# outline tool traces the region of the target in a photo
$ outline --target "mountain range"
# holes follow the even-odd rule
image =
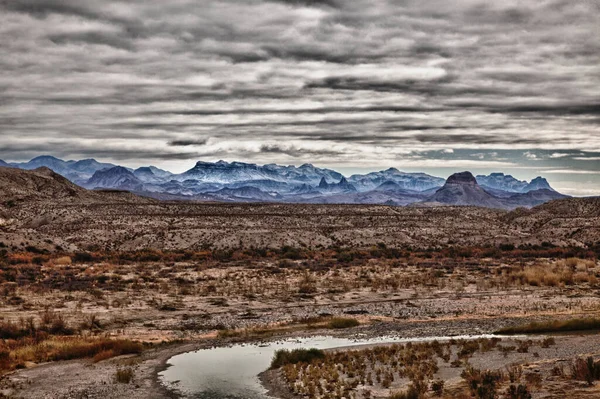
[[[45,167],[64,177],[79,186],[89,189],[105,189],[130,191],[137,194],[158,199],[208,201],[245,202],[332,203],[405,205],[415,204],[432,205],[468,205],[508,209],[520,207],[532,207],[551,200],[566,197],[554,190],[544,178],[538,177],[529,182],[501,173],[474,176],[468,172],[454,174],[446,180],[423,173],[406,173],[394,168],[363,174],[355,174],[347,178],[337,171],[305,164],[298,167],[273,164],[260,165],[240,162],[197,162],[194,167],[182,173],[177,174],[151,166],[134,169],[90,159],[65,161],[51,156],[40,156],[27,162],[9,163],[0,160],[0,166],[29,170]]]

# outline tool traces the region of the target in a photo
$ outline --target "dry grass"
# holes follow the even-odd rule
[[[533,286],[547,286],[551,287],[587,283],[593,285],[597,285],[597,278],[595,272],[595,262],[573,258],[569,258],[563,261],[559,261],[552,263],[547,262],[526,266],[523,271],[514,273],[513,278],[518,280],[523,284]]]
[[[140,343],[122,339],[96,338],[75,336],[77,337],[54,336],[40,341],[30,338],[25,338],[18,340],[6,340],[0,347],[0,371],[9,371],[22,366],[27,362],[39,363],[43,362],[87,358],[92,358],[97,361],[120,355],[141,353],[144,346]]]

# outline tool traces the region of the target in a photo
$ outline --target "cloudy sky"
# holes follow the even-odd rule
[[[445,0],[306,0],[302,1],[220,0],[127,0],[0,0],[0,159],[19,162],[44,153],[70,159],[90,157],[132,166],[152,164],[176,171],[186,170],[198,160],[235,160],[262,163],[300,164],[309,162],[348,173],[394,167],[409,171],[426,171],[443,177],[459,169],[480,172],[505,171],[523,179],[545,175],[554,186],[569,194],[600,194],[600,2],[593,0]]]

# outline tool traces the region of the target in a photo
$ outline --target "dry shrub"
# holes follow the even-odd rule
[[[505,378],[503,373],[499,371],[493,371],[487,370],[483,371],[476,369],[469,365],[461,374],[461,376],[466,382],[470,392],[474,397],[482,399],[495,398],[498,386]]]
[[[128,384],[132,381],[134,374],[134,373],[133,369],[129,367],[124,367],[126,368],[118,368],[115,375],[115,378],[118,383],[123,383]]]
[[[572,267],[572,262],[565,261],[564,263],[558,263],[552,264],[546,263],[526,266],[523,271],[514,273],[514,277],[523,284],[534,286],[549,286],[553,287],[561,285],[571,285],[575,283],[586,283],[584,282],[596,283],[596,279],[595,275],[587,271],[583,271],[575,273],[576,267]]]
[[[64,256],[53,260],[53,263],[56,265],[71,265],[72,263],[72,259],[68,256]]]
[[[527,386],[522,384],[518,384],[520,385],[510,385],[507,391],[506,396],[507,399],[529,399],[533,398]]]
[[[600,362],[595,362],[592,356],[585,359],[578,358],[572,362],[570,367],[571,371],[571,378],[575,380],[585,381],[588,385],[592,386],[594,381],[600,379]]]
[[[359,321],[353,318],[352,318],[335,317],[330,320],[327,326],[332,329],[342,329],[355,327],[360,325]]]
[[[93,362],[97,363],[103,360],[109,359],[115,356],[115,352],[114,354],[113,350],[103,350],[105,351],[98,352],[93,358]]]
[[[566,267],[570,268],[571,270],[575,270],[577,267],[579,263],[579,259],[571,257],[571,258],[566,259],[565,262],[564,261]]]
[[[422,397],[422,393],[413,385],[411,384],[406,391],[393,393],[387,398],[390,399],[419,399]]]
[[[528,373],[525,375],[525,379],[528,385],[534,387],[538,389],[541,388],[542,384],[542,378],[541,374],[537,373]]]

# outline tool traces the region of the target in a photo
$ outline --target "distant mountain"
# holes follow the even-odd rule
[[[135,170],[134,169],[133,175],[138,179],[143,182],[149,183],[153,183],[162,181],[162,179],[156,175],[154,173],[150,168],[151,167],[141,167]]]
[[[269,192],[288,193],[296,190],[299,186],[292,185],[285,182],[271,180],[265,179],[267,180],[257,180],[243,181],[225,185],[229,188],[252,187],[258,188],[265,192]]]
[[[541,177],[537,177],[530,182],[518,180],[511,175],[507,175],[497,172],[499,173],[492,173],[489,175],[478,175],[476,179],[478,183],[485,188],[488,188],[492,190],[500,190],[513,193],[524,193],[535,190],[544,189],[553,190],[547,181]]]
[[[32,169],[42,166],[47,167],[80,186],[91,189],[125,190],[160,199],[210,201],[250,201],[314,203],[348,203],[402,205],[417,203],[425,204],[468,205],[510,209],[518,207],[529,207],[564,196],[554,191],[545,178],[537,177],[530,182],[518,180],[512,176],[499,173],[474,177],[470,172],[457,173],[446,180],[423,173],[412,173],[402,172],[395,168],[364,174],[356,174],[347,178],[334,170],[316,167],[309,163],[299,166],[270,164],[262,165],[240,162],[197,162],[194,167],[178,175],[151,165],[133,169],[89,159],[65,161],[51,156],[40,156],[26,162],[8,164],[8,166],[24,169]],[[7,164],[0,161],[0,166]]]
[[[539,189],[521,193],[515,194],[504,201],[511,209],[519,207],[523,207],[530,208],[553,200],[569,198],[569,196],[564,195],[557,192],[551,189]]]
[[[408,173],[402,172],[395,168],[390,168],[383,171],[373,172],[363,175],[358,174],[350,176],[349,181],[360,191],[370,191],[387,182],[394,182],[401,188],[416,191],[424,191],[429,189],[441,187],[444,183],[444,179],[428,175],[424,173]]]
[[[12,163],[12,165],[17,167],[21,169],[29,170],[33,170],[42,167],[46,167],[57,173],[61,175],[69,170],[67,162],[52,156],[45,155],[36,157],[27,162],[19,163]]]
[[[283,198],[278,194],[270,194],[262,191],[255,187],[248,187],[246,186],[233,189],[229,188],[226,188],[213,192],[204,193],[212,197],[216,200],[234,201],[253,202],[271,202],[280,200]]]
[[[327,182],[335,182],[341,180],[344,176],[338,172],[330,169],[323,168],[319,168],[307,163],[300,166],[299,168],[292,165],[288,166],[284,166],[273,164],[268,164],[263,167],[282,176],[285,182],[293,182],[293,184],[301,184],[305,183],[315,185],[324,177]]]
[[[11,167],[11,165],[10,165],[4,161],[2,160],[0,160],[0,167]]]
[[[358,190],[343,176],[338,183],[328,183],[324,177],[322,177],[317,188],[318,191],[324,194],[328,194],[349,193],[355,192]]]
[[[130,171],[123,167],[117,166],[109,169],[105,169],[95,172],[93,176],[85,183],[85,187],[90,189],[101,188],[119,189],[133,191],[143,191],[143,182],[139,179]]]
[[[271,164],[262,166],[254,164],[239,162],[231,162],[219,161],[215,163],[205,162],[197,162],[193,168],[181,174],[172,176],[178,181],[193,180],[226,184],[247,181],[271,180],[283,182],[290,184],[317,184],[323,176],[327,181],[339,181],[343,176],[337,172],[330,170],[317,168],[309,164],[305,164],[299,167],[291,166],[282,166]]]
[[[504,208],[505,206],[500,200],[487,192],[478,184],[474,176],[469,172],[462,172],[451,175],[447,180],[443,187],[436,191],[434,195],[427,199],[427,202],[437,203],[451,205],[466,205],[496,208]]]
[[[538,176],[534,179],[527,185],[523,191],[524,192],[528,192],[538,190],[546,190],[555,191],[550,185],[546,179]]]
[[[27,162],[19,163],[11,163],[12,166],[27,170],[32,170],[42,167],[46,167],[63,176],[75,183],[81,185],[87,181],[96,171],[109,168],[115,167],[115,164],[105,163],[100,163],[93,159],[88,159],[76,161],[65,161],[52,156],[39,156]]]
[[[557,199],[567,198],[567,196],[561,194],[551,189],[546,188],[533,190],[522,193],[511,193],[499,190],[488,191],[478,184],[477,179],[469,172],[462,172],[454,174],[448,178],[444,186],[424,202],[429,203],[437,203],[462,206],[467,205],[492,208],[511,209],[522,207],[530,208],[549,201]],[[537,184],[544,187],[544,183],[540,181]]]
[[[421,192],[411,191],[401,192],[372,190],[365,192],[350,192],[327,195],[314,196],[306,195],[302,195],[286,197],[286,202],[299,203],[332,204],[381,204],[397,206],[403,206],[422,201],[428,197]]]
[[[84,159],[86,160],[74,161],[67,161],[66,163],[69,170],[82,173],[83,174],[93,175],[96,172],[100,170],[112,168],[116,166],[116,165],[109,163],[103,163],[99,162],[94,159]]]

